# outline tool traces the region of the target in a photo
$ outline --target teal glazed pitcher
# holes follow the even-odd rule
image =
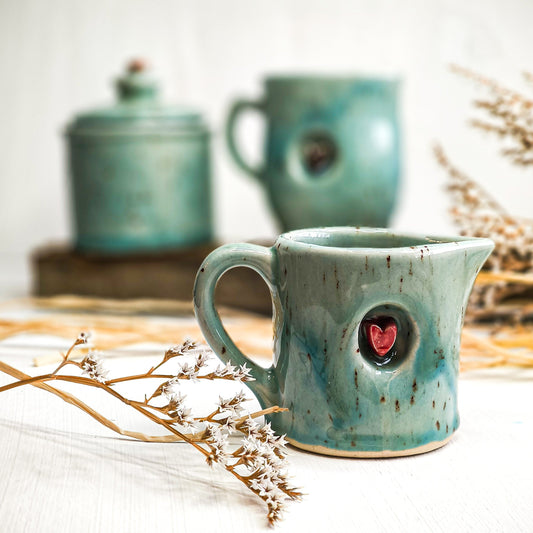
[[[212,237],[212,218],[210,184],[209,133],[201,115],[195,110],[185,107],[163,105],[159,100],[157,83],[146,70],[143,63],[137,60],[131,63],[128,70],[117,82],[118,102],[108,107],[82,113],[75,117],[67,129],[68,156],[75,231],[75,246],[78,251],[114,254],[153,251],[190,246],[210,241]]]
[[[466,304],[476,275],[493,248],[491,240],[460,237],[432,237],[397,234],[383,229],[341,228],[302,229],[281,235],[271,249],[246,243],[222,246],[208,256],[199,270],[194,291],[195,311],[204,337],[220,359],[235,365],[248,364],[256,381],[247,383],[263,407],[278,405],[289,410],[269,416],[273,428],[297,447],[324,454],[361,457],[381,457],[417,454],[437,448],[449,441],[459,424],[457,397],[460,338]],[[213,303],[214,289],[224,271],[237,266],[247,266],[260,274],[269,286],[273,301],[274,333],[274,358],[272,367],[266,369],[253,362],[239,350],[225,331]]]
[[[388,225],[397,197],[400,169],[400,134],[398,116],[398,82],[393,80],[352,77],[341,78],[314,76],[277,76],[265,78],[265,97],[257,101],[237,100],[231,108],[227,122],[226,135],[230,153],[235,161],[244,171],[258,179],[266,190],[270,204],[284,231],[308,227],[346,225],[384,227]],[[266,117],[266,146],[264,164],[255,167],[247,163],[239,151],[236,138],[238,118],[245,109],[258,111]]]

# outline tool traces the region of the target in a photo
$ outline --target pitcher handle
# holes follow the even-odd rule
[[[207,342],[218,357],[224,362],[240,365],[247,364],[255,381],[245,382],[257,397],[263,408],[279,404],[279,390],[274,368],[265,369],[251,360],[239,350],[227,333],[222,323],[219,315],[214,305],[214,294],[216,285],[221,276],[229,269],[240,266],[248,267],[259,273],[269,287],[273,300],[277,306],[279,297],[275,282],[275,275],[273,269],[274,254],[271,249],[261,246],[243,243],[226,245],[218,248],[208,255],[202,264],[197,274],[193,294],[194,309],[201,330]]]
[[[238,147],[236,139],[236,133],[237,119],[242,112],[248,109],[253,109],[264,113],[264,102],[240,99],[232,104],[226,123],[226,138],[230,154],[238,166],[247,173],[259,179],[261,178],[262,170],[259,165],[255,168],[246,162],[242,156]]]

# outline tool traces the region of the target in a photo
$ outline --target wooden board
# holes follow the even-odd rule
[[[203,260],[218,244],[209,245],[161,253],[118,255],[82,254],[66,246],[50,246],[39,249],[32,255],[33,279],[33,293],[38,296],[49,296],[68,294],[109,298],[157,298],[187,300],[191,299],[195,276]],[[217,304],[251,311],[263,314],[271,314],[272,306],[268,288],[258,274],[248,268],[236,268],[226,273],[219,283],[216,294]]]

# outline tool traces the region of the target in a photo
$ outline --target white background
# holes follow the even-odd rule
[[[403,79],[402,110],[404,160],[402,193],[393,225],[404,230],[441,233],[454,231],[447,217],[448,199],[443,192],[445,178],[432,157],[431,144],[441,140],[453,161],[481,182],[504,205],[515,214],[528,215],[533,194],[532,172],[517,170],[497,155],[498,142],[466,126],[471,100],[480,93],[473,84],[450,73],[448,66],[453,61],[523,90],[520,72],[531,68],[533,3],[525,0],[442,0],[438,1],[332,0],[321,2],[306,0],[200,0],[187,2],[179,0],[0,0],[0,290],[16,295],[29,289],[29,254],[37,245],[70,239],[68,192],[61,131],[74,112],[113,100],[111,79],[119,74],[127,60],[138,55],[149,59],[163,85],[166,102],[190,103],[203,110],[215,134],[213,143],[217,233],[220,238],[232,240],[274,235],[276,228],[259,185],[240,173],[230,160],[221,133],[229,104],[237,95],[261,96],[261,80],[265,73],[294,72],[398,75]],[[251,157],[261,155],[261,122],[256,116],[242,122],[243,143]]]

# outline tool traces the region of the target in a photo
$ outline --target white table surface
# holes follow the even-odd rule
[[[267,531],[265,505],[221,468],[209,468],[201,455],[185,443],[137,443],[112,433],[84,413],[47,392],[31,387],[25,387],[0,394],[0,531],[5,532],[214,532],[243,533]],[[307,494],[301,502],[289,503],[284,520],[276,530],[283,532],[499,531],[533,531],[533,372],[507,368],[462,376],[459,387],[461,426],[452,441],[444,448],[421,456],[382,460],[363,460],[326,457],[289,449],[289,461],[293,482]],[[157,434],[158,428],[99,391],[82,391],[81,397],[123,427]],[[37,373],[31,365],[32,350],[20,350],[20,343],[0,342],[0,359],[28,373]],[[149,366],[156,359],[144,356],[108,359],[111,374],[122,374]],[[78,385],[64,384],[64,390],[81,391]],[[13,379],[0,374],[0,385]],[[225,395],[234,384],[226,383]],[[211,386],[208,395],[219,393]],[[249,401],[251,410],[259,405]],[[38,369],[44,373],[52,367]]]

